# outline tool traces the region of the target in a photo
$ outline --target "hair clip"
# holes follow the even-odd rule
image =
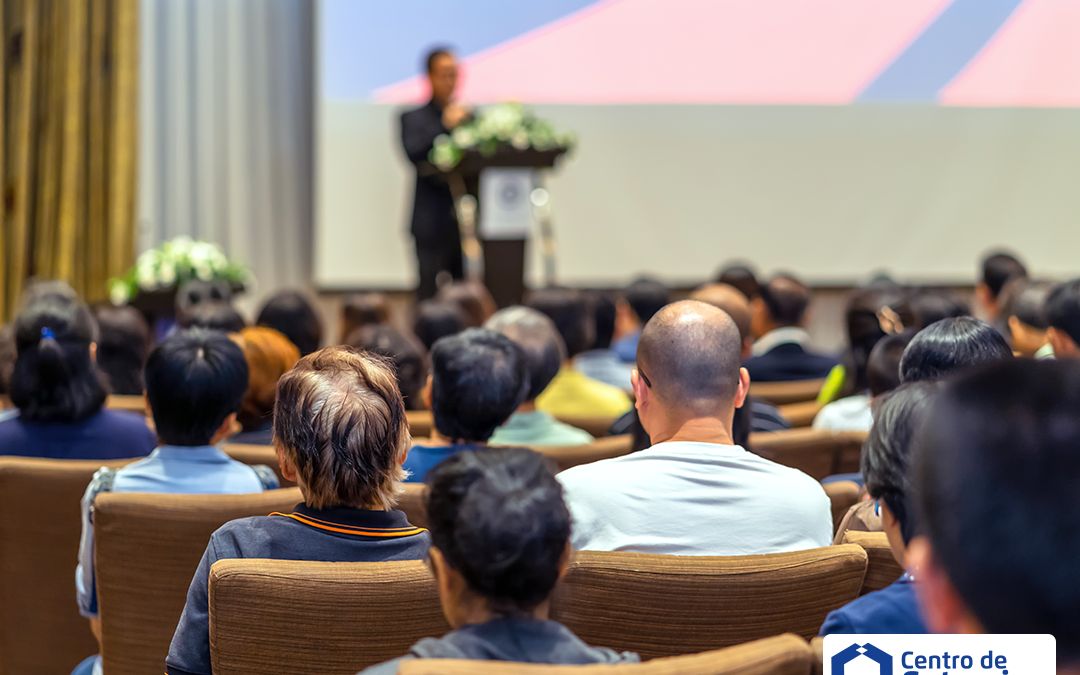
[[[55,335],[50,328],[46,327],[42,327],[41,332],[41,340],[47,339],[51,339],[55,340],[56,339]]]

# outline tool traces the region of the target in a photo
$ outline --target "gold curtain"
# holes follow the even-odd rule
[[[0,187],[0,321],[10,319],[26,278],[65,280],[90,302],[107,298],[106,279],[122,274],[133,262],[135,241],[135,185],[137,92],[138,0],[1,0],[0,31],[4,39],[0,60],[4,78],[0,101],[3,117],[0,127]]]

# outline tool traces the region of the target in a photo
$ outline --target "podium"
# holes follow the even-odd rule
[[[567,148],[561,147],[543,151],[534,149],[519,150],[508,144],[501,144],[494,153],[486,156],[475,150],[467,151],[459,163],[450,170],[442,171],[432,166],[433,170],[443,176],[449,185],[454,201],[459,224],[466,278],[484,283],[500,308],[521,303],[525,292],[524,275],[528,236],[527,231],[507,236],[485,236],[479,229],[479,212],[484,206],[481,176],[485,169],[529,169],[532,174],[532,185],[528,195],[519,195],[529,201],[536,227],[543,265],[543,275],[546,284],[554,284],[556,247],[547,192],[543,185],[545,171],[554,168],[559,158],[567,152]]]

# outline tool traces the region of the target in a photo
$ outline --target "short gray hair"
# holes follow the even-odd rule
[[[557,374],[567,354],[565,344],[553,321],[541,312],[524,306],[512,306],[496,312],[484,325],[485,328],[498,332],[514,341],[526,355],[530,378],[530,388],[525,401],[533,401],[544,391]]]

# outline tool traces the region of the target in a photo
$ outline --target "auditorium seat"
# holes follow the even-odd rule
[[[587,417],[565,416],[558,416],[557,419],[562,422],[583,430],[589,433],[595,438],[599,439],[608,436],[611,426],[620,418],[616,417]]]
[[[145,675],[163,672],[165,658],[184,605],[189,585],[212,533],[226,522],[238,518],[280,511],[288,512],[303,499],[297,487],[243,495],[191,495],[128,493],[103,493],[95,501],[96,576],[102,631],[103,670],[110,675]]]
[[[406,417],[410,431],[412,438],[428,438],[432,432],[433,426],[433,415],[431,411],[427,410],[419,411],[406,411]]]
[[[851,481],[837,481],[822,485],[830,500],[833,518],[834,534],[849,509],[858,501],[860,489],[858,485]]]
[[[886,536],[885,532],[872,532],[850,531],[844,534],[843,543],[857,545],[863,548],[867,555],[867,570],[860,593],[862,595],[885,588],[893,583],[902,575],[904,570],[893,555]]]
[[[105,407],[108,409],[125,411],[135,413],[146,416],[147,412],[147,405],[144,396],[140,395],[118,395],[114,394],[107,397]]]
[[[711,557],[674,556],[638,553],[579,551],[556,590],[552,606],[552,618],[565,624],[587,643],[636,652],[646,659],[702,652],[788,632],[808,638],[815,636],[827,614],[858,597],[867,565],[867,553],[856,545],[842,545],[797,552],[753,556]]]
[[[824,383],[823,379],[783,382],[751,382],[749,396],[765,400],[777,406],[781,405],[811,401],[816,399]]]
[[[400,561],[377,563],[339,563],[254,560],[223,560],[214,564],[210,576],[210,645],[214,675],[350,675],[376,663],[401,656],[422,637],[439,637],[450,630],[444,619],[436,585],[424,561]]]
[[[810,647],[813,655],[812,670],[811,675],[823,675],[823,650],[824,646],[823,637],[818,636],[813,638],[810,642]]]
[[[810,400],[801,402],[782,405],[777,407],[781,415],[790,422],[793,428],[809,427],[822,407],[816,400]]]
[[[516,663],[510,662],[439,659],[417,659],[403,662],[399,669],[399,675],[812,675],[814,654],[806,641],[795,635],[787,634],[703,653],[658,659],[638,664],[552,665]]]
[[[271,446],[244,444],[227,443],[220,447],[232,458],[249,465],[265,465],[271,467],[277,476],[281,487],[295,487],[295,482],[286,479],[281,471],[275,448]]]
[[[403,492],[400,496],[398,507],[407,516],[409,523],[417,527],[428,528],[427,512],[424,497],[427,486],[423,483],[404,483]]]
[[[0,561],[0,675],[53,675],[69,673],[80,661],[98,652],[98,647],[87,620],[79,614],[75,597],[75,571],[81,534],[81,499],[95,471],[103,466],[118,467],[132,461],[64,460],[13,457],[0,457]]]
[[[531,447],[534,451],[551,459],[555,462],[558,472],[572,467],[605,459],[626,455],[632,450],[633,442],[632,436],[628,434],[597,439],[589,444],[577,446],[541,446]]]
[[[752,433],[749,440],[750,449],[757,454],[789,467],[796,468],[819,480],[831,475],[843,473],[855,473],[859,471],[859,459],[862,445],[868,435],[864,432],[846,432],[836,433],[826,430],[815,430],[809,427],[771,432]]]

